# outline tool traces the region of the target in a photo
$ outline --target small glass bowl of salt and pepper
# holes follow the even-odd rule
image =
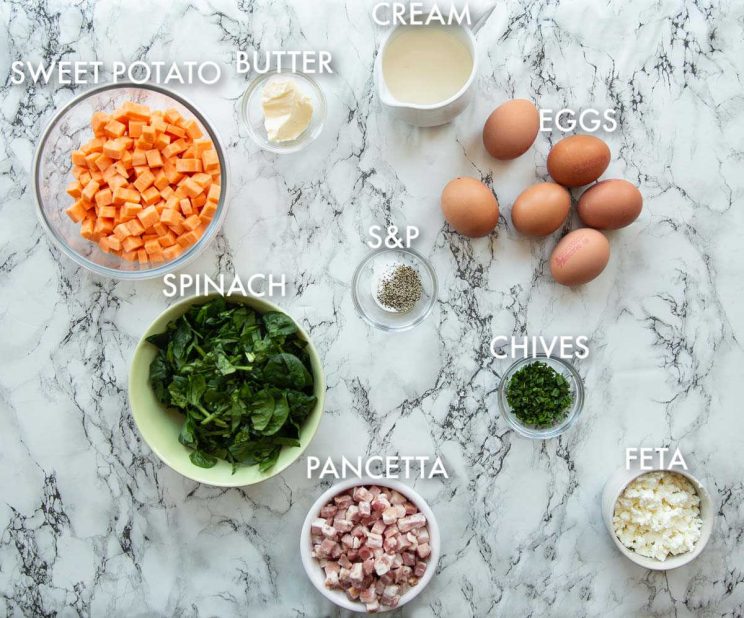
[[[386,331],[401,331],[410,329],[423,321],[432,311],[437,295],[437,285],[436,276],[431,266],[423,256],[410,248],[383,248],[373,252],[364,259],[358,267],[354,275],[352,285],[352,294],[355,307],[361,317],[374,326]]]

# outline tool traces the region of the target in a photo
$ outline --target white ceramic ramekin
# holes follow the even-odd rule
[[[315,587],[328,599],[339,607],[356,612],[367,613],[364,603],[352,601],[343,590],[327,589],[324,584],[326,576],[318,561],[312,555],[311,524],[319,515],[321,508],[337,495],[357,486],[369,486],[374,485],[395,490],[404,496],[417,507],[419,511],[425,515],[430,537],[429,543],[431,552],[427,562],[427,569],[418,583],[402,595],[396,608],[380,607],[379,613],[400,608],[420,594],[432,578],[437,567],[441,549],[440,534],[437,522],[431,509],[421,496],[409,486],[394,480],[364,478],[344,480],[331,487],[318,498],[309,510],[303,525],[300,537],[300,552],[303,565],[308,576]]]
[[[701,537],[695,545],[692,551],[669,557],[663,561],[643,556],[628,548],[617,538],[612,521],[617,500],[628,485],[638,477],[651,472],[665,471],[664,468],[659,467],[652,470],[643,470],[636,468],[628,469],[622,468],[612,475],[605,485],[602,497],[602,511],[604,521],[610,535],[620,552],[632,561],[645,568],[653,570],[671,570],[687,564],[696,558],[703,550],[711,535],[714,517],[713,503],[709,494],[700,481],[687,471],[676,468],[669,468],[665,470],[679,474],[687,479],[693,486],[697,492],[700,499],[700,514],[702,521]]]

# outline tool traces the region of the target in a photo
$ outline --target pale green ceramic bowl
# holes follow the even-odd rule
[[[234,487],[249,485],[263,481],[278,474],[299,458],[316,433],[324,408],[325,381],[320,358],[306,332],[298,325],[301,337],[307,342],[315,385],[316,406],[305,422],[300,433],[300,447],[283,447],[275,466],[265,472],[260,472],[257,465],[240,467],[232,474],[232,465],[225,461],[219,461],[213,468],[201,468],[192,464],[189,457],[191,451],[177,441],[184,417],[176,410],[167,408],[158,401],[149,383],[149,367],[158,350],[146,341],[147,337],[164,331],[168,323],[183,314],[193,305],[203,304],[216,295],[187,298],[172,305],[158,316],[143,335],[136,348],[131,364],[129,380],[129,400],[135,422],[144,440],[161,460],[170,467],[187,478],[213,486]],[[284,310],[271,303],[254,297],[232,295],[227,298],[228,302],[248,305],[261,313]]]

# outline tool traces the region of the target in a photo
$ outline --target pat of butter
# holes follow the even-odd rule
[[[262,98],[262,104],[264,116],[264,123],[268,138],[272,142],[283,142],[295,140],[302,134],[311,122],[313,110],[310,98],[302,94],[293,78],[277,77],[270,80],[263,89]]]

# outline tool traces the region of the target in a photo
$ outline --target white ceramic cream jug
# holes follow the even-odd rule
[[[428,127],[441,125],[449,122],[465,109],[474,96],[478,64],[475,38],[472,30],[464,26],[453,25],[447,27],[448,31],[460,40],[470,52],[472,59],[472,67],[467,80],[460,90],[448,98],[433,104],[419,104],[399,101],[393,95],[386,84],[383,69],[383,59],[387,47],[394,38],[400,34],[403,28],[410,28],[410,26],[397,26],[389,31],[382,42],[375,61],[375,78],[380,99],[384,107],[394,116],[415,126]],[[414,26],[426,29],[429,26]]]

